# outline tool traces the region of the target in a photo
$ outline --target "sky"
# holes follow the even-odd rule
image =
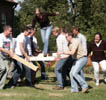
[[[20,7],[19,3],[15,9],[17,11],[19,11],[21,7]],[[25,0],[14,0],[15,2],[19,2],[19,1],[23,2]]]

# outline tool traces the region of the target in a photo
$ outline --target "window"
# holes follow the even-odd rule
[[[2,25],[6,25],[6,15],[3,13],[2,12],[1,19],[1,23]]]

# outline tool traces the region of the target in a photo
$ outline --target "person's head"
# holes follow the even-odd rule
[[[53,35],[57,37],[60,33],[60,31],[59,27],[53,27],[52,31]]]
[[[74,35],[78,35],[79,32],[80,34],[80,28],[78,27],[73,27],[72,32]]]
[[[60,33],[65,34],[66,32],[66,30],[63,26],[60,30]]]
[[[99,41],[102,40],[102,35],[100,33],[96,33],[94,39],[95,42],[97,43],[101,42]]]
[[[71,32],[69,33],[68,33],[66,37],[68,42],[71,42],[73,37],[73,33]]]
[[[5,35],[7,37],[12,35],[12,27],[8,25],[5,25],[3,28],[3,32]]]
[[[24,30],[24,35],[27,36],[31,33],[31,28],[27,26],[26,26]]]
[[[34,10],[36,16],[39,16],[41,12],[40,13],[40,8],[35,8],[35,12]]]

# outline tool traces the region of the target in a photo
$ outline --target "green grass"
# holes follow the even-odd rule
[[[51,72],[48,73],[49,79],[44,81],[40,81],[38,77],[38,82],[39,83],[35,84],[36,88],[26,87],[27,86],[17,87],[13,89],[0,90],[0,100],[106,100],[106,83],[105,85],[102,81],[99,86],[95,86],[95,84],[93,80],[93,74],[91,75],[92,74],[87,74],[85,75],[87,79],[87,82],[91,88],[89,89],[89,93],[83,94],[85,93],[78,92],[80,93],[71,93],[70,90],[70,86],[66,86],[65,89],[60,91],[61,90],[53,90],[52,88],[56,85],[55,78],[55,74]],[[36,76],[39,77],[39,76],[40,75]],[[101,78],[102,80],[102,75]]]

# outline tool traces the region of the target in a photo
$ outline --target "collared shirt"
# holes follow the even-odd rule
[[[79,39],[75,38],[73,38],[72,41],[72,43],[70,43],[69,48],[70,52],[71,51],[75,50],[76,51],[74,55],[72,56],[77,59],[78,59],[86,55],[86,54],[83,48],[82,49],[82,45]]]
[[[64,53],[64,52],[69,50],[68,46],[68,42],[65,35],[64,34],[60,34],[57,38],[56,40],[57,46],[57,52],[59,52]]]
[[[75,37],[79,39],[82,45],[82,48],[84,49],[86,56],[87,54],[87,44],[86,37],[82,34],[80,33]]]

